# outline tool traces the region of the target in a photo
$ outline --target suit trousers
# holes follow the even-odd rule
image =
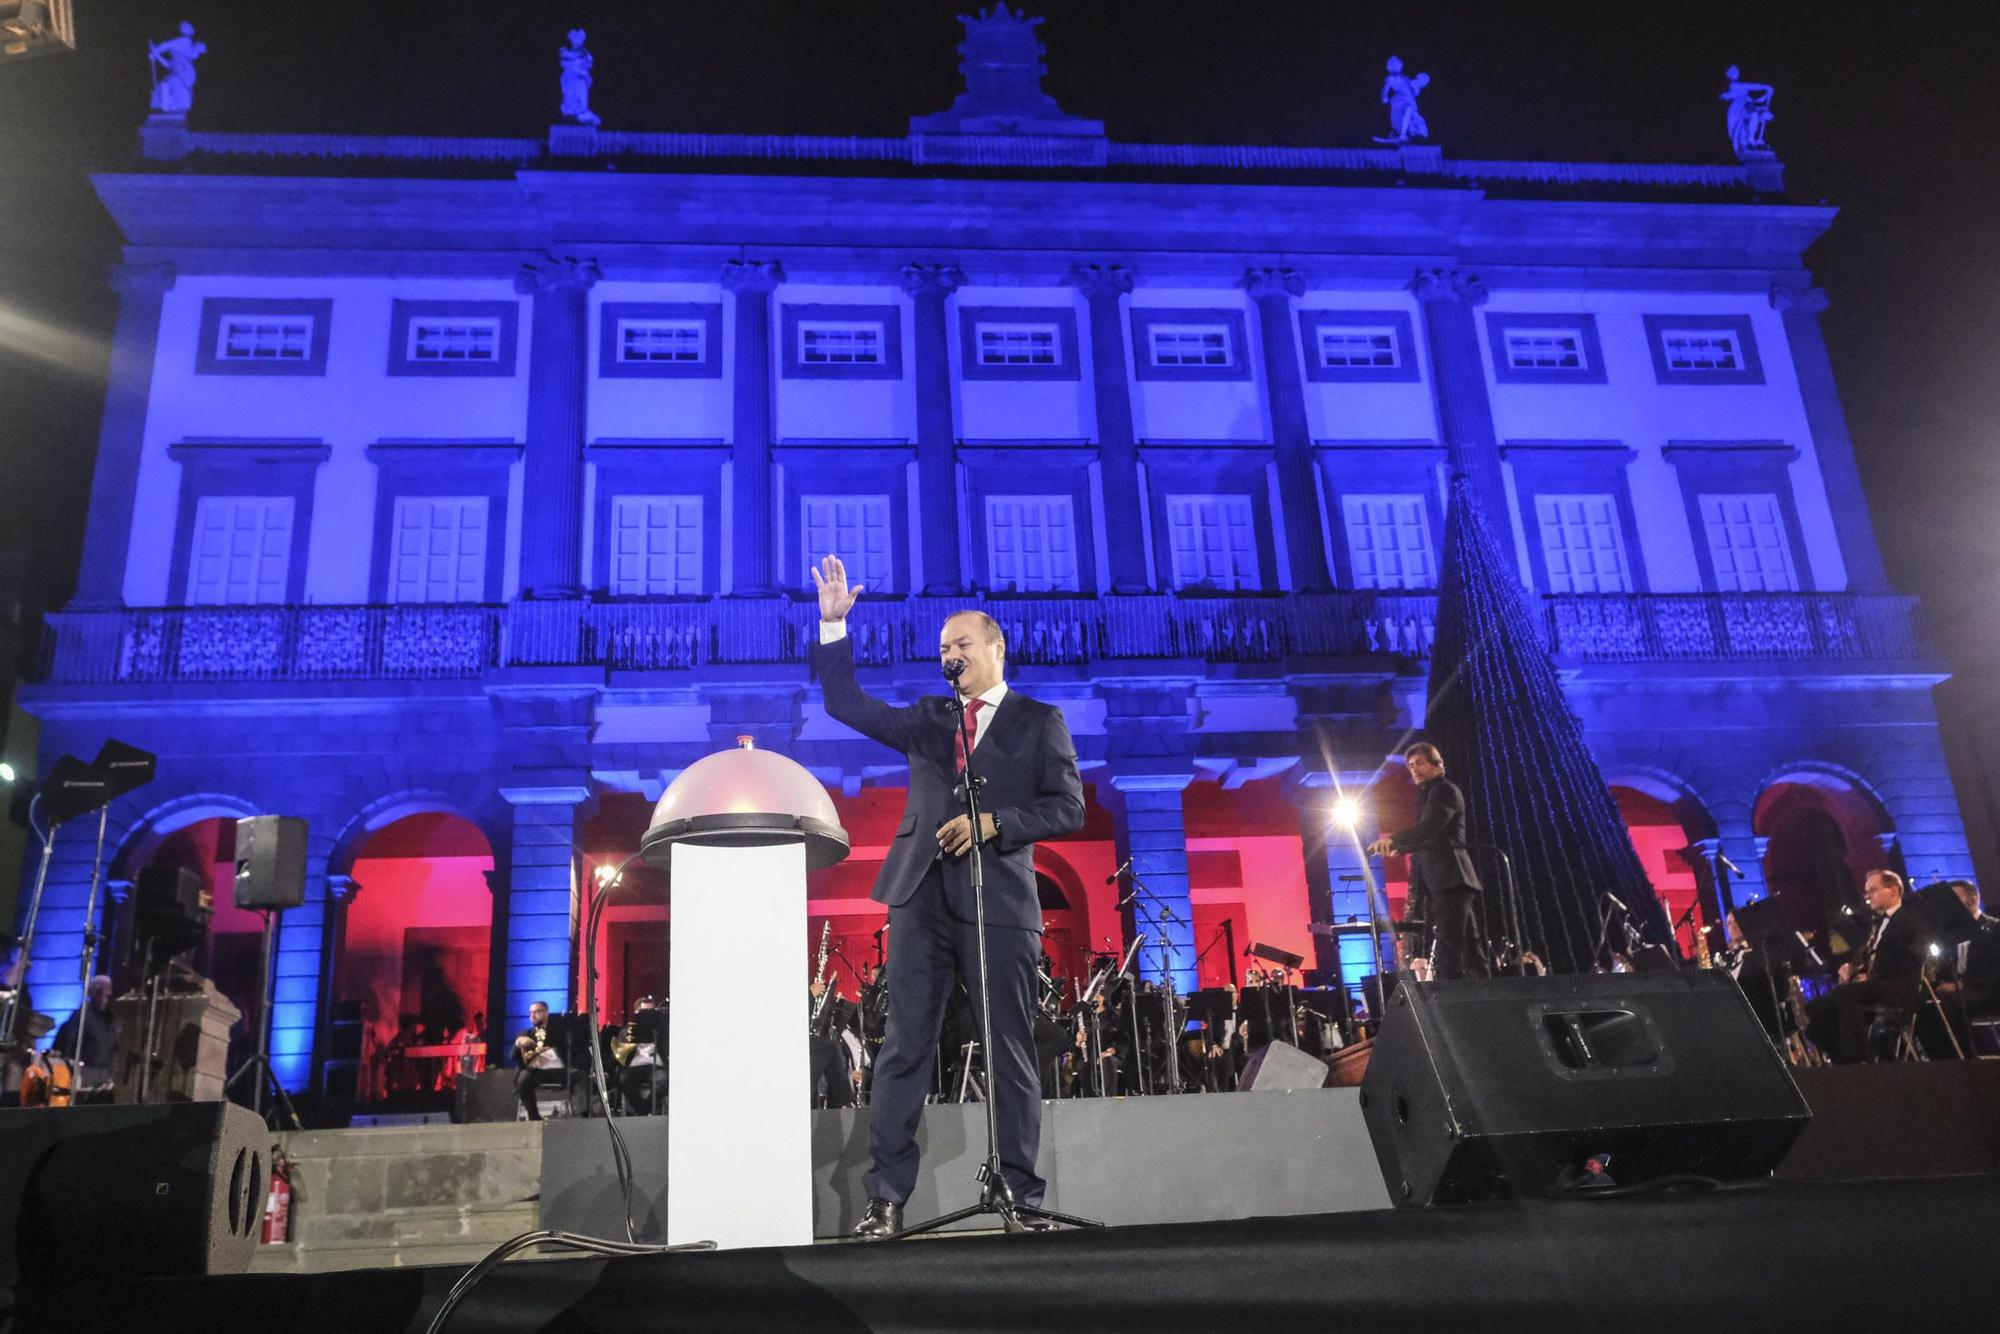
[[[1483,977],[1491,975],[1486,944],[1479,934],[1474,909],[1478,891],[1461,887],[1430,893],[1430,907],[1434,914],[1435,943],[1432,975],[1438,980],[1455,980],[1469,975]]]
[[[1873,1007],[1888,1007],[1902,1012],[1915,1008],[1921,995],[1920,980],[1913,977],[1845,982],[1811,1001],[1807,1007],[1808,1037],[1836,1063],[1855,1063],[1869,1058],[1867,1010]]]
[[[947,905],[941,869],[935,862],[907,901],[890,909],[887,959],[890,1006],[885,1038],[875,1063],[870,1106],[871,1167],[864,1179],[868,1196],[903,1203],[914,1192],[919,1160],[915,1132],[931,1085],[943,1015],[953,982],[962,978],[970,995],[975,1029],[979,1014],[978,935],[973,923],[954,916]],[[988,1096],[993,1099],[1002,1172],[1017,1204],[1038,1204],[1047,1185],[1036,1173],[1042,1110],[1032,1022],[1040,934],[1023,928],[991,926],[986,933],[994,1039],[985,1042]]]

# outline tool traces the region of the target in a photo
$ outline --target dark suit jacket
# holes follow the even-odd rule
[[[1085,811],[1073,742],[1061,711],[1009,687],[973,752],[973,768],[984,780],[980,807],[999,821],[1000,837],[976,850],[982,858],[988,923],[1041,930],[1042,920],[1033,866],[1033,843],[1074,832],[1083,825]],[[909,900],[939,854],[935,829],[961,811],[952,793],[956,784],[954,737],[957,716],[943,694],[923,697],[910,706],[892,706],[866,693],[855,680],[851,638],[812,646],[811,665],[822,684],[827,712],[836,720],[906,756],[910,775],[906,807],[871,897],[893,908]],[[942,858],[947,905],[959,920],[973,920],[969,856]]]
[[[1930,920],[1912,897],[1906,895],[1900,908],[1891,916],[1866,964],[1867,975],[1872,980],[1891,980],[1914,979],[1922,969],[1935,934]]]
[[[1468,851],[1462,846],[1465,841],[1465,808],[1461,791],[1447,778],[1441,776],[1420,787],[1417,823],[1391,837],[1392,848],[1411,857],[1411,888],[1413,892],[1435,893],[1456,889],[1480,890],[1482,885]]]

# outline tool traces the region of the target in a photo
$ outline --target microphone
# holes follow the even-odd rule
[[[941,668],[942,673],[946,680],[955,682],[961,677],[967,666],[966,660],[956,658],[943,661]]]
[[[1116,868],[1112,874],[1106,877],[1104,883],[1108,885],[1114,884],[1132,867],[1132,858],[1128,857]]]
[[[1601,896],[1620,912],[1628,914],[1630,910],[1612,893],[1605,891]]]
[[[1717,859],[1722,868],[1733,876],[1741,878],[1744,872],[1725,854],[1718,852]]]

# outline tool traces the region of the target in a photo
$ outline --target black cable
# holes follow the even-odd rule
[[[497,1266],[518,1252],[537,1245],[614,1257],[663,1254],[715,1250],[715,1243],[706,1241],[673,1245],[644,1243],[621,1243],[560,1231],[539,1230],[519,1235],[503,1242],[479,1261],[456,1282],[427,1328],[427,1334],[439,1334],[456,1308],[479,1282]]]
[[[609,1256],[648,1255],[716,1249],[713,1241],[673,1244],[638,1242],[632,1215],[633,1172],[629,1150],[611,1112],[597,1020],[597,935],[604,913],[630,867],[641,858],[637,852],[623,861],[600,887],[593,881],[587,883],[585,925],[585,1002],[593,1077],[611,1141],[614,1166],[620,1187],[627,1241],[621,1243],[574,1233],[542,1230],[521,1234],[502,1243],[475,1264],[455,1284],[428,1328],[429,1334],[438,1334],[466,1295],[499,1264],[531,1246],[541,1245]]]

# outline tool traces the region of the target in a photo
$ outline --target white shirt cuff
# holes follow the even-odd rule
[[[819,642],[823,645],[838,642],[847,637],[847,628],[844,620],[833,622],[828,622],[823,620],[819,622]]]

